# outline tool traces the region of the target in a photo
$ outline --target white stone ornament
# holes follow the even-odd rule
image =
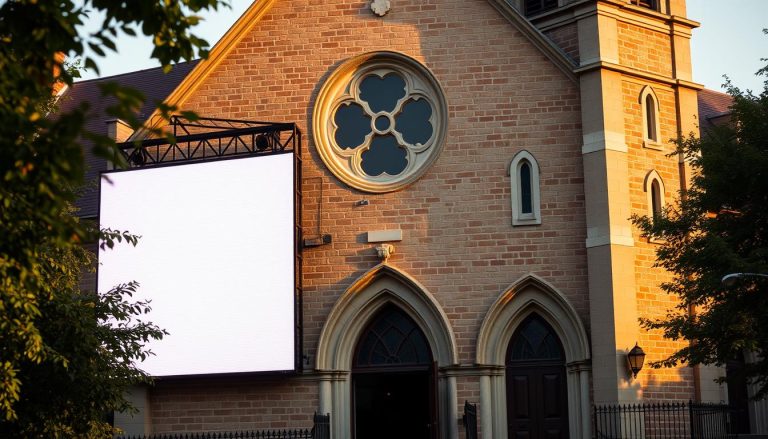
[[[374,248],[377,250],[377,255],[382,262],[386,263],[390,257],[395,253],[395,247],[391,244],[383,244]]]
[[[373,0],[371,3],[371,10],[378,16],[382,17],[388,13],[391,7],[390,0]]]

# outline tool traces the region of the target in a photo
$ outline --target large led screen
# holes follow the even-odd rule
[[[135,299],[151,301],[152,312],[146,318],[170,333],[161,340],[152,342],[148,346],[154,354],[137,366],[154,376],[168,376],[293,370],[295,366],[294,187],[294,154],[282,154],[105,173],[100,184],[100,226],[141,235],[138,245],[118,244],[113,250],[99,250],[98,289],[103,293],[118,284],[134,280],[141,284]]]

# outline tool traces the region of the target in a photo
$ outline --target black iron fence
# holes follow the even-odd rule
[[[276,429],[252,431],[236,431],[198,432],[170,433],[162,433],[147,435],[123,436],[118,436],[117,439],[330,439],[330,415],[325,415],[315,414],[313,420],[315,425],[311,428],[301,429]]]
[[[731,437],[735,430],[737,414],[726,405],[716,404],[695,403],[690,402],[670,403],[629,404],[594,406],[594,435],[596,439],[717,439]]]
[[[471,404],[467,401],[465,401],[463,419],[465,430],[465,435],[466,439],[478,439],[477,418],[477,404]]]

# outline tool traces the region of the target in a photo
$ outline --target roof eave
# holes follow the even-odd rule
[[[205,78],[213,72],[236,46],[239,41],[252,29],[271,8],[276,0],[256,0],[251,5],[214,46],[209,53],[208,58],[200,61],[195,67],[169,95],[163,102],[170,106],[181,107],[203,82]],[[159,127],[164,121],[160,111],[156,108],[147,120],[147,128],[139,130],[129,140],[143,139],[151,133],[151,129]]]
[[[486,0],[511,23],[536,47],[558,68],[574,83],[578,83],[578,78],[574,71],[577,66],[566,54],[528,20],[515,8],[510,4],[508,0]]]
[[[238,43],[261,19],[271,8],[277,0],[256,0],[215,45],[210,52],[208,58],[200,62],[184,79],[164,101],[166,105],[181,107],[186,101],[202,83],[205,78],[222,62]],[[531,23],[526,19],[506,0],[487,0],[491,5],[504,17],[511,23],[536,47],[549,59],[574,83],[578,83],[578,78],[574,71],[577,66],[565,53]],[[147,128],[138,131],[132,136],[131,140],[142,139],[151,134],[151,129],[159,127],[164,121],[159,110],[155,110],[148,119]]]

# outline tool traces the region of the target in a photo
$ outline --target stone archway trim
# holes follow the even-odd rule
[[[352,437],[351,426],[351,369],[353,352],[360,335],[376,312],[389,303],[397,305],[413,319],[421,329],[428,340],[434,359],[440,368],[458,365],[458,359],[455,338],[447,318],[434,296],[422,285],[406,273],[386,263],[382,263],[360,276],[339,298],[329,314],[320,336],[316,359],[316,369],[320,378],[319,389],[320,412],[331,413],[331,435],[337,439],[348,439]],[[445,439],[458,439],[456,392],[456,376],[448,376],[440,372],[438,387],[438,403],[441,437]]]
[[[358,278],[342,295],[336,302],[327,319],[320,336],[316,359],[316,369],[321,371],[350,370],[351,364],[351,355],[360,332],[371,316],[384,304],[392,302],[404,309],[419,325],[427,337],[433,351],[433,357],[441,367],[454,365],[458,363],[455,338],[447,317],[435,298],[424,286],[407,274],[388,264],[384,263],[376,266]]]
[[[567,363],[586,361],[590,359],[589,338],[577,313],[566,297],[550,284],[534,274],[528,274],[515,282],[500,295],[488,311],[479,331],[476,355],[476,363],[480,365],[489,365],[504,366],[506,346],[518,324],[532,312],[537,311],[553,328],[560,338],[564,348]]]
[[[549,283],[534,274],[528,274],[515,282],[502,293],[488,310],[479,332],[476,356],[477,365],[492,370],[502,370],[505,366],[505,355],[510,339],[520,323],[534,311],[549,323],[560,338],[566,356],[568,400],[569,434],[572,438],[591,438],[589,382],[590,362],[589,339],[580,318],[565,296]],[[503,373],[489,373],[480,379],[480,398],[482,406],[480,423],[484,438],[504,439],[508,437],[505,377]]]

